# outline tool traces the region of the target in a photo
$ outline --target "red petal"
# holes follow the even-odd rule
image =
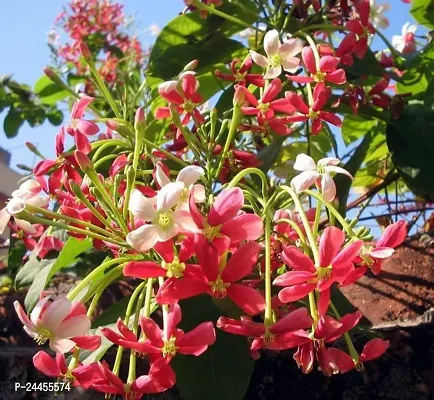
[[[377,242],[376,247],[389,247],[394,248],[400,245],[405,239],[407,235],[407,221],[402,220],[388,226],[387,226],[381,237]]]
[[[258,336],[262,335],[265,331],[264,325],[261,323],[256,323],[252,321],[246,320],[241,321],[229,318],[224,317],[220,317],[217,323],[217,327],[226,332],[239,335],[248,336]]]
[[[272,285],[281,286],[291,286],[296,285],[310,281],[316,277],[315,273],[307,271],[289,271],[275,278]]]
[[[313,51],[311,47],[307,46],[303,48],[302,53],[302,58],[305,65],[309,73],[314,74],[317,72],[316,63]]]
[[[202,269],[206,276],[209,281],[214,281],[217,279],[219,268],[219,255],[217,249],[202,235],[197,235],[195,238],[195,250],[197,259],[202,268]]]
[[[308,310],[304,308],[299,308],[293,311],[282,318],[275,324],[271,327],[270,332],[275,334],[282,333],[304,329],[311,327],[313,321]]]
[[[263,224],[262,219],[258,216],[254,214],[242,214],[224,223],[221,229],[221,233],[227,236],[234,242],[240,242],[246,240],[254,240],[258,239],[261,235],[263,231]]]
[[[265,309],[265,300],[263,296],[255,289],[243,285],[237,284],[232,284],[227,290],[227,294],[232,300],[236,304],[245,312],[249,315],[257,315]]]
[[[355,368],[355,365],[353,359],[348,354],[343,351],[339,349],[333,348],[329,348],[328,350],[329,352],[332,356],[335,362],[339,368],[340,373],[345,373]]]
[[[44,375],[52,377],[60,377],[61,372],[55,360],[44,351],[40,351],[34,355],[33,359],[33,363],[36,369],[43,373]]]
[[[144,279],[158,277],[162,277],[166,276],[167,271],[158,264],[154,262],[150,261],[134,261],[126,264],[123,270],[124,277],[126,276]]]
[[[344,267],[351,263],[359,254],[363,246],[363,241],[359,240],[352,243],[347,246],[340,251],[333,259],[330,264],[337,269]]]
[[[295,301],[300,299],[306,296],[316,288],[316,284],[303,283],[293,286],[284,288],[279,292],[278,297],[282,302],[286,303]]]
[[[331,226],[326,228],[321,236],[319,247],[320,259],[320,266],[325,267],[332,265],[332,261],[338,253],[345,239],[345,235],[343,231],[335,227]]]
[[[316,272],[314,264],[310,258],[300,251],[297,247],[291,246],[287,246],[283,248],[282,258],[286,265],[298,271]]]
[[[177,339],[176,344],[181,354],[193,354],[197,356],[201,354],[204,351],[196,352],[198,351],[193,352],[195,347],[200,347],[205,349],[216,341],[216,336],[213,323],[211,322],[206,322],[199,325],[191,331],[182,336],[180,339]]]
[[[162,338],[162,331],[155,321],[148,317],[142,317],[140,320],[140,325],[142,329],[142,331],[146,336],[146,338],[150,341],[153,346],[159,347],[163,347],[164,344]]]
[[[86,335],[84,336],[76,336],[71,339],[72,340],[76,343],[79,348],[93,351],[98,349],[101,343],[101,337],[97,335]]]
[[[376,338],[371,340],[365,345],[361,355],[359,359],[363,362],[372,360],[377,358],[384,354],[385,352],[389,347],[390,343],[388,340],[384,341],[382,339]]]
[[[261,247],[258,243],[254,242],[249,242],[238,248],[238,249],[231,257],[222,272],[221,277],[224,282],[235,282],[240,280],[252,272],[254,265],[256,264]]]
[[[244,196],[242,190],[239,188],[230,188],[224,190],[217,196],[208,216],[208,223],[212,226],[216,226],[222,224],[235,217],[241,208],[244,204]]]
[[[209,287],[205,281],[193,278],[185,278],[179,279],[167,280],[157,293],[157,304],[170,304],[178,301],[184,299],[196,296],[200,294],[205,293],[209,291]]]

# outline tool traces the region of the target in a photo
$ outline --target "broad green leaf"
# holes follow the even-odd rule
[[[15,110],[11,108],[6,116],[4,120],[3,126],[5,134],[9,138],[15,137],[17,135],[20,128],[24,122],[23,113],[19,111]]]
[[[357,80],[359,77],[368,75],[369,77],[374,75],[380,77],[384,76],[384,68],[380,65],[371,49],[368,49],[363,59],[359,59],[356,57],[354,57],[354,62],[352,66],[345,66],[345,72],[346,70],[348,80],[351,81]]]
[[[51,111],[46,114],[47,118],[51,124],[55,126],[59,126],[63,121],[64,116],[62,112],[59,110],[54,110],[52,111]]]
[[[40,260],[37,258],[35,253],[31,253],[29,259],[19,270],[15,278],[15,287],[19,288],[31,285],[35,278],[46,265],[51,264],[54,260]]]
[[[387,143],[392,156],[392,161],[407,185],[417,194],[429,200],[434,199],[434,181],[433,177],[434,165],[434,157],[430,156],[434,153],[434,111],[426,107],[420,101],[412,101],[405,109],[400,118],[390,123],[387,128]]]
[[[258,157],[262,162],[260,169],[266,173],[274,164],[278,158],[282,148],[282,146],[285,141],[288,138],[284,136],[278,136],[273,138],[272,142],[259,152]]]
[[[417,22],[424,25],[430,29],[434,29],[434,1],[430,0],[413,0],[412,3],[411,13]]]
[[[42,292],[45,288],[47,283],[47,279],[50,272],[52,268],[56,261],[54,260],[41,260],[41,266],[43,266],[35,276],[33,281],[26,295],[24,303],[27,311],[30,312],[34,307],[38,301],[40,296]]]
[[[377,125],[378,120],[372,119],[368,119],[353,115],[354,114],[345,114],[343,123],[342,128],[342,136],[346,146],[347,146],[359,139],[363,136],[367,134],[371,129]]]
[[[48,105],[52,105],[65,98],[69,96],[68,92],[53,82],[48,77],[44,75],[36,82],[34,89],[35,94],[40,98],[41,102]]]
[[[239,400],[243,398],[249,384],[254,364],[249,356],[247,340],[243,337],[228,334],[216,329],[217,339],[214,345],[210,346],[207,351],[198,357],[177,355],[172,363],[177,376],[177,387],[183,400]],[[205,321],[216,321],[221,313],[209,296],[203,295],[181,302],[183,316],[180,326],[184,331],[188,331]]]

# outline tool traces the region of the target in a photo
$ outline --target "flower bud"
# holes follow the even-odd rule
[[[30,142],[25,142],[26,147],[33,153],[39,157],[43,159],[45,159],[45,158],[40,152],[34,144]]]
[[[89,47],[83,42],[81,42],[79,46],[80,51],[82,56],[87,60],[92,58],[92,54],[90,51]]]
[[[44,74],[51,79],[56,77],[56,75],[53,70],[49,67],[44,67],[43,70]]]
[[[142,107],[138,107],[135,114],[135,123],[137,124],[146,122],[145,121],[145,116],[144,111]]]
[[[190,62],[183,68],[183,72],[190,71],[194,71],[197,67],[199,63],[199,60],[195,59]]]
[[[233,101],[233,105],[236,106],[240,106],[240,107],[244,104],[245,98],[244,88],[241,86],[237,85],[235,88],[235,91]]]
[[[84,152],[77,150],[74,152],[74,156],[82,171],[86,173],[89,171],[93,171],[93,165],[91,161],[87,155]]]

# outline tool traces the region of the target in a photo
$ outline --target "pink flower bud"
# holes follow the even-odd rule
[[[145,116],[143,108],[139,107],[140,108],[137,108],[135,115],[135,123],[137,124],[144,123],[145,121]]]
[[[187,71],[194,71],[197,67],[199,63],[199,60],[195,59],[196,60],[193,60],[186,65],[183,70],[184,72]]]
[[[243,106],[243,105],[245,101],[245,94],[243,89],[241,86],[237,85],[235,88],[235,92],[233,100],[233,105]]]
[[[52,78],[54,78],[56,75],[53,70],[49,67],[45,67],[44,66],[43,71],[47,77]]]
[[[106,124],[107,127],[112,130],[117,132],[119,128],[119,124],[117,122],[113,121],[107,121]]]
[[[92,54],[90,51],[89,47],[83,42],[81,42],[79,46],[80,51],[82,56],[86,59],[90,59],[92,58]]]
[[[77,149],[74,153],[74,156],[81,169],[81,170],[85,172],[93,168],[92,163],[88,156],[83,152],[78,150]]]

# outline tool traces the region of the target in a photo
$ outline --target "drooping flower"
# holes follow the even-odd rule
[[[264,37],[264,47],[267,57],[264,56],[252,50],[250,52],[251,57],[255,63],[264,68],[266,68],[266,72],[263,79],[270,79],[277,78],[282,73],[282,69],[288,72],[295,73],[301,61],[295,56],[300,53],[303,47],[303,42],[299,39],[290,39],[286,42],[282,44],[279,39],[279,34],[277,30],[269,30]]]
[[[12,198],[2,210],[0,210],[0,234],[3,233],[11,217],[13,217],[17,225],[25,232],[31,234],[36,234],[38,229],[30,223],[31,222],[15,217],[21,212],[25,210],[27,204],[42,208],[47,206],[49,200],[47,197],[37,196],[42,190],[41,186],[35,179],[29,179],[20,185],[19,189],[14,191],[12,194]]]
[[[315,265],[312,260],[295,246],[290,246],[284,247],[282,258],[286,265],[294,269],[279,276],[274,280],[273,284],[277,286],[284,286],[285,288],[280,291],[278,297],[283,302],[292,302],[301,299],[311,292],[316,289],[320,292],[320,296],[318,309],[320,314],[324,315],[328,308],[330,297],[330,288],[332,284],[343,280],[354,267],[353,262],[360,252],[363,246],[363,241],[359,240],[351,243],[341,249],[345,239],[345,233],[341,230],[335,227],[327,227],[324,231],[321,236],[319,247],[319,265]]]
[[[299,112],[285,118],[289,122],[302,122],[310,120],[312,125],[312,134],[316,135],[321,131],[323,122],[324,121],[328,122],[336,126],[340,127],[342,123],[341,119],[335,114],[331,112],[325,111],[323,109],[326,105],[331,95],[331,88],[322,83],[318,83],[313,90],[313,104],[309,107],[299,95],[294,92],[288,91],[284,94],[288,102]]]
[[[252,59],[249,55],[243,62],[239,59],[235,59],[231,62],[230,66],[232,74],[225,73],[218,70],[215,71],[215,75],[219,78],[225,80],[234,82],[239,85],[247,86],[251,84],[260,87],[262,87],[266,84],[262,76],[263,75],[250,73],[253,63]]]
[[[126,238],[127,243],[137,251],[141,252],[145,252],[152,248],[158,242],[164,242],[174,237],[179,233],[184,231],[191,232],[197,231],[197,228],[192,219],[189,212],[184,210],[172,210],[178,204],[185,186],[184,182],[177,181],[166,184],[158,193],[156,197],[148,198],[143,195],[138,189],[132,190],[129,205],[129,209],[133,216],[140,220],[151,222],[141,226],[128,234]]]
[[[24,325],[24,330],[39,344],[44,344],[48,339],[50,348],[54,351],[62,354],[68,352],[74,348],[77,344],[73,338],[77,336],[81,337],[87,333],[91,325],[89,317],[86,314],[86,308],[81,302],[71,302],[64,297],[59,298],[49,303],[49,297],[45,297],[38,302],[31,313],[29,318],[18,301],[13,302],[15,309],[19,318]],[[89,339],[93,341],[93,337],[89,336]]]
[[[332,175],[339,173],[347,176],[352,180],[352,176],[344,169],[337,166],[341,160],[331,157],[320,159],[317,164],[311,157],[304,154],[298,154],[294,165],[294,169],[302,172],[302,173],[293,178],[291,182],[292,187],[298,192],[308,189],[310,187],[315,183],[317,187],[321,190],[324,200],[328,202],[333,201],[336,195],[336,187]]]
[[[223,298],[227,296],[246,313],[254,316],[265,309],[265,301],[262,295],[255,289],[238,282],[252,273],[253,268],[257,261],[258,255],[261,248],[257,242],[248,242],[239,247],[226,263],[227,254],[226,250],[220,257],[218,250],[213,246],[208,244],[205,237],[198,235],[196,239],[196,256],[201,268],[191,269],[190,274],[185,276],[181,279],[167,279],[157,294],[157,304],[169,304],[204,293],[217,298]]]
[[[417,29],[417,25],[412,25],[408,22],[403,25],[401,35],[394,35],[392,38],[392,44],[397,50],[403,54],[410,54],[415,52],[416,50],[415,33]]]
[[[345,70],[337,68],[340,62],[339,58],[327,55],[320,58],[320,62],[319,69],[317,68],[313,50],[310,46],[303,47],[302,58],[307,70],[310,74],[310,76],[293,76],[287,75],[287,78],[292,81],[300,83],[311,83],[315,82],[319,83],[328,82],[340,85],[346,82]]]

